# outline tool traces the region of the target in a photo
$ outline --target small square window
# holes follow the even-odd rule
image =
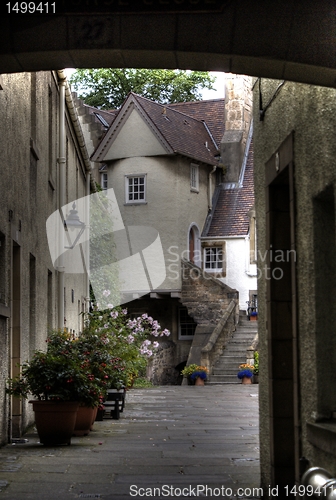
[[[199,192],[199,169],[198,165],[194,164],[191,164],[190,167],[190,187],[191,191]]]
[[[189,316],[187,308],[183,307],[182,306],[179,310],[179,339],[181,340],[185,340],[192,339],[195,333],[196,327],[197,327],[197,323]]]
[[[208,271],[222,271],[223,267],[223,252],[222,247],[208,247],[204,248],[204,269]]]
[[[146,203],[146,175],[139,176],[125,176],[126,199],[126,203]]]

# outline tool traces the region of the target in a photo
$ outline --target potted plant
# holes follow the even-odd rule
[[[78,344],[81,348],[82,356],[87,362],[92,364],[92,372],[96,377],[101,379],[101,390],[102,404],[99,409],[104,409],[104,399],[107,407],[111,406],[108,401],[120,400],[121,404],[120,412],[124,409],[126,389],[131,388],[137,376],[145,370],[149,359],[157,350],[159,343],[156,338],[171,335],[167,329],[162,330],[160,324],[146,313],[136,318],[129,318],[127,308],[115,307],[111,304],[104,310],[100,310],[96,303],[91,311],[85,315],[85,331],[78,340]],[[103,419],[103,412],[98,412],[98,418]],[[105,290],[103,295],[108,296],[110,291]],[[119,411],[115,413],[119,416]]]
[[[252,311],[250,315],[250,320],[253,321],[257,321],[258,319],[258,312],[256,311]]]
[[[145,313],[136,318],[130,318],[127,309],[118,307],[114,307],[111,303],[106,310],[100,310],[97,305],[86,315],[85,320],[86,325],[85,334],[90,337],[98,335],[102,336],[108,350],[114,357],[119,359],[114,371],[109,374],[110,379],[109,388],[121,389],[123,387],[131,387],[138,374],[142,372],[146,368],[148,359],[154,354],[160,344],[155,338],[169,336],[170,332],[166,329],[162,330],[160,324],[150,316]],[[109,292],[107,289],[104,293],[107,296]]]
[[[183,376],[187,377],[189,385],[204,385],[205,380],[207,379],[208,369],[204,366],[199,365],[195,364],[190,364],[183,369],[181,373]]]
[[[242,364],[240,365],[239,366],[239,371],[237,375],[237,377],[241,380],[243,384],[251,384],[254,371],[254,366],[249,364]]]
[[[93,419],[93,413],[100,401],[103,389],[107,384],[106,380],[108,371],[108,354],[102,349],[89,351],[87,344],[65,331],[54,331],[47,337],[47,352],[37,351],[31,361],[24,363],[21,368],[21,374],[8,382],[7,392],[12,395],[27,398],[31,395],[37,398],[31,401],[35,415],[35,421],[40,440],[44,444],[70,444],[71,435],[74,433],[76,422],[83,420],[83,412],[88,425],[81,423],[75,434],[82,435],[89,432]],[[64,413],[55,417],[54,423],[52,417],[55,413],[60,411]],[[106,372],[101,368],[106,360]],[[67,421],[69,416],[69,426],[64,429]],[[94,341],[97,348],[97,336]],[[45,426],[52,424],[51,429]],[[85,430],[82,425],[86,425]]]
[[[27,398],[32,395],[37,399],[31,401],[35,415],[35,421],[41,444],[49,445],[70,444],[76,420],[77,411],[80,401],[80,397],[86,389],[86,381],[76,358],[72,358],[68,353],[58,353],[37,351],[30,362],[23,363],[20,375],[8,381],[6,392],[15,396]]]

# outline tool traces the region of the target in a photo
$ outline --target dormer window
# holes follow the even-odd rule
[[[190,190],[195,192],[199,192],[199,167],[197,164],[193,164],[193,162],[190,166]]]

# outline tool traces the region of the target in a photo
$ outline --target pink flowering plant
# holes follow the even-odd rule
[[[162,330],[159,323],[147,314],[143,314],[135,319],[130,317],[126,308],[116,307],[109,303],[108,308],[103,311],[99,310],[99,306],[96,306],[91,312],[87,314],[85,319],[86,327],[83,335],[89,339],[96,336],[102,336],[105,340],[107,348],[111,356],[118,360],[115,371],[107,382],[110,387],[130,386],[132,382],[146,366],[149,358],[153,355],[159,346],[158,338],[169,336],[170,332],[166,329]]]
[[[66,331],[52,331],[47,338],[47,351],[37,351],[31,360],[21,365],[21,372],[17,377],[8,380],[7,393],[22,397],[34,396],[39,399],[52,400],[68,400],[77,401],[86,406],[98,406],[106,396],[107,389],[127,387],[131,385],[133,381],[146,366],[149,357],[153,356],[159,345],[158,338],[171,335],[167,329],[162,330],[158,322],[146,314],[140,316],[136,318],[130,318],[127,309],[110,305],[103,312],[96,307],[85,316],[85,329],[77,338]]]

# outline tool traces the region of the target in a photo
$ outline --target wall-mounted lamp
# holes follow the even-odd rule
[[[65,229],[68,231],[69,229],[73,234],[76,230],[77,235],[72,245],[64,248],[69,249],[73,249],[83,233],[86,227],[84,222],[81,222],[76,209],[76,203],[74,202],[72,206],[72,210],[70,210],[68,217],[64,222]],[[69,235],[67,239],[71,242]]]

